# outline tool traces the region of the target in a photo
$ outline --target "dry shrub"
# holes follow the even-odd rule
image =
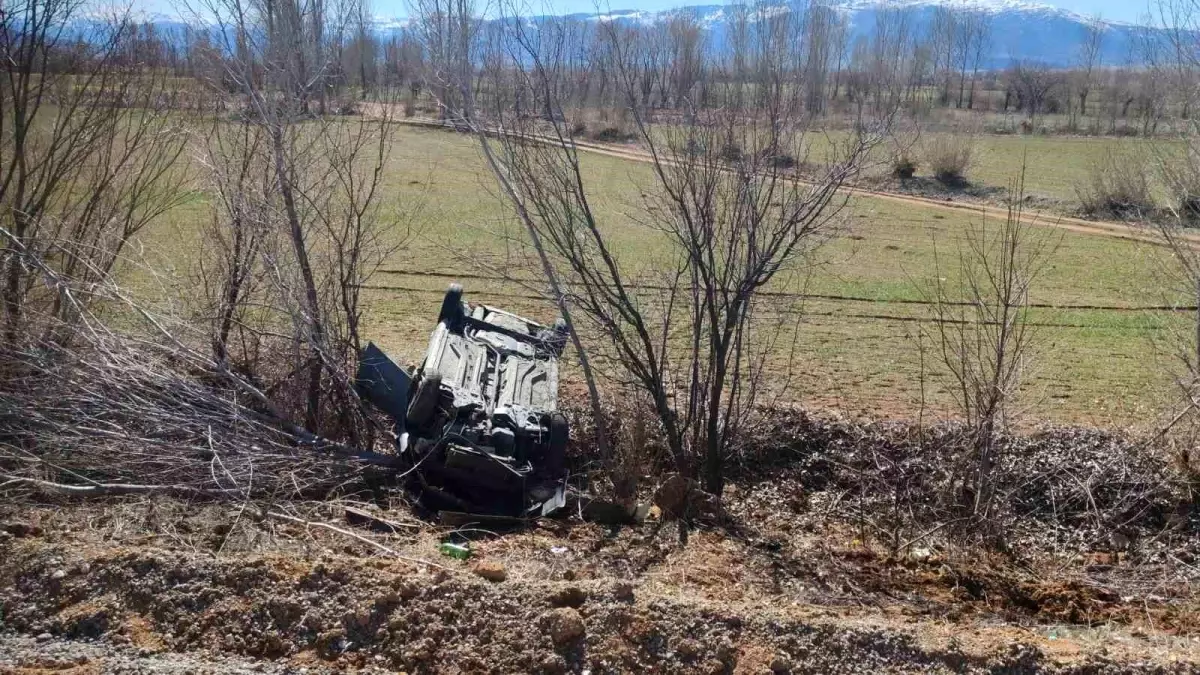
[[[762,160],[768,167],[778,170],[793,170],[802,164],[790,153],[782,151],[777,153],[763,152]]]
[[[1126,151],[1108,151],[1099,161],[1093,164],[1085,182],[1075,185],[1082,213],[1095,217],[1110,217],[1122,219],[1138,218],[1153,211],[1153,201],[1146,163],[1140,155]]]
[[[894,156],[891,161],[892,175],[897,178],[904,180],[911,179],[915,174],[918,168],[918,164],[916,160],[907,154],[899,154]]]
[[[662,459],[662,451],[661,434],[655,428],[654,414],[651,406],[644,396],[631,392],[631,395],[622,398],[617,416],[623,423],[615,430],[619,437],[613,445],[613,456],[608,463],[608,471],[616,499],[623,503],[633,503],[637,496],[642,477],[655,474]]]
[[[633,139],[634,135],[617,126],[605,126],[592,135],[592,139],[598,142],[609,143],[627,143]]]
[[[974,135],[970,133],[948,133],[930,137],[924,148],[925,160],[936,179],[945,184],[953,185],[966,183],[966,175],[972,163],[975,141]]]
[[[888,158],[892,176],[904,180],[911,179],[917,172],[920,162],[916,152],[921,136],[921,127],[915,123],[906,127],[894,129],[888,139]]]
[[[1157,172],[1168,192],[1170,205],[1180,220],[1189,225],[1196,223],[1200,218],[1200,149],[1195,140],[1189,140],[1180,151],[1170,146],[1153,146],[1154,160],[1157,165]]]
[[[764,424],[742,438],[735,479],[767,497],[784,496],[788,491],[774,492],[775,486],[799,483],[816,510],[831,505],[822,515],[832,521],[869,525],[866,530],[885,544],[899,544],[896,550],[948,540],[971,542],[981,534],[961,496],[965,464],[954,460],[972,452],[972,432],[960,424],[943,424],[926,428],[901,423],[864,423],[835,416],[817,416],[793,409],[765,410]],[[1026,550],[1088,551],[1106,549],[1115,533],[1139,542],[1147,559],[1169,552],[1191,556],[1198,552],[1200,520],[1194,516],[1197,484],[1177,463],[1163,461],[1162,449],[1142,439],[1115,432],[1080,428],[1055,428],[1027,435],[1003,434],[998,437],[994,479],[998,495],[992,523]]]
[[[6,430],[0,448],[0,483],[9,499],[30,491],[87,495],[135,492],[161,492],[241,499],[268,496],[327,495],[331,489],[346,485],[364,465],[352,458],[357,452],[319,438],[291,424],[246,378],[225,369],[178,339],[188,328],[166,316],[153,317],[158,329],[144,333],[120,333],[86,317],[71,344],[43,341],[0,346],[0,358],[6,365],[0,380],[0,428]]]
[[[624,388],[622,395],[610,397],[604,404],[604,428],[608,438],[609,457],[599,452],[598,426],[590,406],[583,400],[569,398],[559,403],[571,424],[571,448],[568,460],[572,466],[572,474],[585,478],[580,486],[588,493],[612,499],[627,506],[632,505],[647,486],[644,479],[651,476],[651,483],[660,478],[669,465],[662,429],[657,421],[652,407],[643,394]]]
[[[722,160],[732,163],[739,162],[746,156],[740,144],[735,140],[729,140],[721,148],[719,156]]]

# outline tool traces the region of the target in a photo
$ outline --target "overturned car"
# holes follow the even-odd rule
[[[461,285],[452,284],[446,294],[422,364],[411,374],[398,367],[378,348],[370,344],[361,356],[357,381],[362,395],[393,419],[397,440],[397,463],[406,470],[424,506],[438,511],[522,518],[549,514],[565,505],[565,456],[569,435],[568,420],[558,410],[558,361],[566,344],[567,332],[561,319],[552,328],[492,307],[465,303]]]

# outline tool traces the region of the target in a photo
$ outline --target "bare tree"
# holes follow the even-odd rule
[[[962,108],[963,88],[961,81],[966,78],[969,64],[971,82],[967,102],[967,109],[973,109],[974,105],[976,85],[983,60],[991,45],[991,15],[984,11],[975,11],[967,14],[965,28],[965,56],[960,83],[960,89],[958,107]]]
[[[1094,72],[1102,66],[1102,49],[1105,26],[1098,17],[1094,17],[1085,24],[1083,41],[1081,44],[1077,60],[1078,69],[1076,91],[1079,102],[1079,116],[1084,116],[1088,115],[1087,100],[1093,86]]]
[[[416,19],[414,27],[424,51],[427,70],[425,76],[427,85],[433,92],[442,118],[454,122],[462,120],[466,114],[463,90],[457,83],[473,83],[474,69],[479,50],[480,22],[474,0],[416,0],[412,9]]]
[[[999,438],[1013,420],[1014,404],[1033,353],[1035,331],[1030,322],[1030,291],[1052,252],[1052,240],[1024,218],[1022,185],[1013,185],[1006,219],[996,227],[984,220],[967,230],[955,257],[948,268],[936,254],[930,296],[934,314],[927,336],[952,378],[956,402],[971,434],[972,455],[962,471],[964,488],[960,497],[971,506],[973,516],[985,522],[991,515],[995,493],[993,477]]]
[[[35,314],[66,319],[72,307],[37,282],[39,277],[27,258],[54,259],[61,275],[97,282],[111,271],[127,242],[181,199],[184,173],[174,170],[186,138],[179,120],[164,111],[167,88],[163,72],[144,69],[128,48],[137,36],[133,22],[120,14],[94,24],[85,42],[76,39],[74,21],[82,17],[86,7],[72,0],[6,2],[0,14],[0,51],[7,61],[0,97],[0,226],[4,231],[0,253],[0,313],[4,341],[14,344],[38,329],[26,321],[31,305],[38,305]]]
[[[363,12],[357,3],[310,5],[256,5],[247,0],[207,0],[194,10],[198,18],[216,18],[228,43],[219,54],[223,83],[234,85],[241,108],[239,122],[216,119],[203,131],[203,161],[216,200],[207,238],[213,257],[201,271],[208,293],[214,358],[228,361],[261,379],[273,371],[277,390],[303,392],[284,406],[303,410],[304,427],[318,433],[345,434],[357,444],[363,424],[351,373],[361,345],[361,287],[398,238],[384,239],[389,224],[380,218],[378,190],[390,140],[391,101],[373,103],[372,115],[347,118],[313,117],[308,108],[311,98],[325,99],[326,76],[338,63],[340,37],[349,33]],[[266,350],[275,362],[268,368],[259,358]],[[305,44],[303,60],[295,57],[295,44]]]
[[[1044,63],[1032,61],[1018,60],[1013,63],[1008,72],[1008,78],[1018,97],[1018,106],[1025,111],[1028,118],[1032,121],[1040,114],[1044,112],[1061,82],[1061,76]]]
[[[960,62],[959,55],[965,52],[962,27],[959,12],[953,8],[940,5],[935,7],[930,27],[929,41],[933,56],[933,68],[935,77],[940,77],[941,83],[939,97],[941,105],[949,105],[951,101],[951,89],[956,66]]]
[[[336,82],[325,75],[341,41],[329,26],[313,27],[314,17],[290,8],[216,2],[201,11],[204,20],[223,20],[223,44],[196,50],[197,72],[209,76],[214,100],[236,99],[237,115],[184,116],[159,109],[160,73],[119,50],[127,22],[113,21],[91,41],[67,39],[73,2],[43,16],[44,1],[30,6],[25,15],[0,15],[4,49],[27,65],[9,70],[2,96],[5,163],[17,167],[4,174],[4,213],[0,219],[4,273],[18,269],[20,303],[9,303],[14,338],[0,343],[0,483],[7,494],[32,489],[78,494],[122,494],[156,491],[186,495],[244,498],[333,488],[367,462],[387,460],[312,432],[322,426],[361,441],[340,416],[357,414],[347,372],[358,340],[359,291],[373,260],[376,189],[386,150],[386,121],[362,120],[357,126],[312,118],[306,93]],[[213,205],[202,265],[205,294],[139,300],[117,282],[127,274],[167,284],[128,251],[130,238],[180,198],[180,181],[191,178],[176,163],[186,139],[184,122],[201,137],[196,147],[211,182]],[[286,386],[293,377],[306,381],[319,357],[320,395],[338,401],[338,414],[297,423],[296,409],[312,408],[307,381],[293,401]],[[278,352],[257,361],[255,348],[266,345]],[[194,312],[208,298],[210,312],[197,321]],[[267,16],[287,23],[267,29]],[[284,35],[293,50],[272,43]],[[321,21],[333,19],[322,5]],[[306,50],[302,66],[294,55]]]
[[[909,59],[913,28],[911,11],[904,9],[881,9],[876,15],[874,38],[871,43],[868,70],[869,89],[876,110],[895,108],[898,104],[909,78],[908,70],[911,66]]]
[[[705,109],[686,99],[682,124],[656,126],[643,87],[643,53],[618,26],[607,28],[621,92],[650,157],[655,183],[647,192],[643,215],[648,234],[664,238],[669,252],[657,262],[656,287],[664,289],[651,299],[636,291],[642,273],[614,251],[601,218],[592,207],[591,188],[555,91],[563,70],[556,36],[544,26],[534,36],[515,21],[510,43],[519,45],[508,61],[530,91],[556,112],[538,124],[499,110],[478,111],[473,121],[492,169],[540,253],[560,307],[576,311],[574,334],[593,336],[583,350],[600,357],[614,377],[644,393],[662,427],[674,464],[685,478],[703,477],[705,488],[719,496],[737,432],[754,409],[766,367],[760,350],[771,337],[760,333],[761,291],[781,273],[802,265],[806,254],[829,235],[844,196],[839,190],[879,139],[880,129],[863,126],[844,147],[842,156],[813,179],[785,169],[801,153],[803,127],[794,87],[784,86],[788,53],[755,47],[746,56],[746,70],[757,74],[757,109],[745,110],[726,105]],[[777,22],[758,26],[757,45],[784,45],[794,25]]]
[[[839,44],[837,40],[841,19],[836,12],[820,3],[813,2],[808,8],[804,19],[802,43],[805,47],[803,72],[800,73],[805,91],[805,107],[812,115],[822,115],[825,111],[830,67],[834,62]]]
[[[667,77],[664,95],[664,102],[679,107],[702,104],[695,90],[704,77],[705,55],[704,33],[694,17],[684,12],[672,17],[666,26],[666,36],[668,41],[669,59],[665,73]]]

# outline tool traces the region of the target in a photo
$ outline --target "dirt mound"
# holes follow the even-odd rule
[[[995,513],[1008,547],[980,546],[954,527],[962,514],[950,465],[962,448],[962,436],[952,427],[924,431],[780,414],[748,447],[717,509],[705,511],[683,546],[672,522],[613,528],[564,516],[499,536],[476,527],[452,531],[418,519],[399,495],[376,494],[372,501],[287,502],[270,506],[186,501],[168,497],[0,505],[0,632],[0,672],[39,672],[51,668],[123,673],[133,658],[147,658],[145,672],[192,672],[177,664],[202,662],[211,672],[341,672],[348,669],[423,672],[696,672],[1197,672],[1200,623],[1198,514],[1167,463],[1117,435],[1062,429],[1004,441],[995,474],[1004,500]],[[449,537],[471,537],[471,558],[461,561],[442,556],[438,547]]]
[[[220,558],[142,546],[72,546],[26,538],[1,545],[5,561],[0,607],[6,630],[37,638],[7,636],[0,641],[0,670],[32,672],[55,665],[118,673],[132,654],[163,666],[143,672],[174,672],[168,664],[204,662],[214,672],[237,672],[248,663],[261,662],[268,673],[287,665],[319,672],[378,668],[416,673],[481,672],[833,672],[847,667],[892,672],[984,672],[997,670],[1068,672],[1188,672],[1184,666],[1122,666],[1098,656],[1066,663],[1008,631],[975,645],[952,641],[938,645],[898,626],[863,621],[861,616],[750,603],[711,603],[698,596],[687,582],[673,585],[657,571],[632,583],[611,576],[570,580],[524,577],[495,584],[470,573],[466,562],[451,572],[389,559],[324,554],[310,559],[280,553]],[[700,586],[721,584],[704,580],[709,547],[702,542],[688,551]],[[161,657],[175,652],[190,655],[184,662]]]

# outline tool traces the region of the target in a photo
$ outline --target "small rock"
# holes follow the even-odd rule
[[[630,601],[634,600],[634,589],[633,585],[627,582],[619,582],[614,588],[614,595],[618,600],[625,601]]]
[[[777,656],[771,661],[770,668],[773,673],[780,674],[790,673],[792,669],[792,664],[788,659],[782,656]]]
[[[552,654],[543,659],[541,666],[541,671],[550,675],[556,675],[567,672],[568,666],[567,661],[560,655],[556,654]]]
[[[578,608],[587,600],[587,593],[577,586],[570,586],[559,590],[550,596],[550,602],[555,607],[567,607]]]
[[[578,611],[572,608],[558,608],[545,613],[542,618],[541,624],[556,646],[561,647],[569,644],[583,637],[586,631],[583,620]]]
[[[52,634],[48,633],[42,633],[36,636],[36,642],[45,642],[53,639]]]
[[[42,531],[40,527],[27,523],[19,521],[10,521],[0,525],[0,530],[16,538],[33,537],[41,535]]]
[[[335,656],[344,651],[346,643],[346,635],[344,631],[335,629],[321,633],[317,636],[315,645],[318,649],[319,653]]]
[[[507,579],[506,569],[502,563],[495,561],[479,561],[472,566],[472,571],[477,575],[491,582],[503,582]]]
[[[54,571],[51,575],[51,580],[60,580],[66,577],[67,575],[65,571],[60,569]]]
[[[698,641],[690,638],[686,638],[675,644],[675,650],[681,655],[686,658],[693,658],[701,652],[702,646]]]
[[[400,598],[404,600],[410,600],[416,597],[420,594],[420,589],[417,584],[410,580],[397,577],[393,582],[393,586],[396,590]]]

